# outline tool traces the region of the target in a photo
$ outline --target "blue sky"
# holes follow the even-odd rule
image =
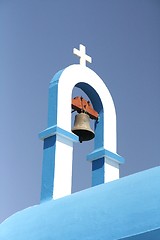
[[[0,136],[0,222],[17,211],[32,205],[39,203],[40,193],[43,144],[38,138],[38,133],[47,128],[48,89],[49,83],[55,73],[59,70],[80,61],[72,53],[74,47],[78,48],[80,43],[86,45],[88,54],[92,57],[94,63],[87,65],[92,69],[103,79],[111,93],[115,103],[117,113],[118,141],[118,153],[126,159],[126,163],[121,168],[121,177],[156,166],[160,166],[159,151],[160,119],[160,25],[160,2],[156,0],[103,0],[99,1],[87,0],[76,1],[54,0],[16,0],[12,1],[0,0],[0,86],[0,103],[1,115]],[[93,147],[90,142],[75,146],[76,160],[74,164],[74,191],[90,186],[90,165],[83,159],[79,159],[79,155],[84,156]]]

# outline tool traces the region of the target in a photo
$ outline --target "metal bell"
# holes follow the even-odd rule
[[[83,141],[88,141],[94,138],[95,135],[93,130],[91,129],[90,124],[90,118],[88,114],[84,113],[80,113],[75,116],[74,127],[72,128],[72,132],[78,136],[79,136],[79,140],[81,144],[82,142]]]

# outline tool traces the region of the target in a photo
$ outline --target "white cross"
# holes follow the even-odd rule
[[[80,50],[79,50],[75,48],[73,50],[73,54],[78,55],[76,56],[80,57],[80,65],[85,66],[86,66],[86,61],[90,63],[92,63],[92,58],[86,54],[86,47],[84,45],[80,44],[79,47]]]

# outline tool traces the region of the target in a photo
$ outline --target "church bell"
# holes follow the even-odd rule
[[[72,132],[78,136],[79,136],[79,140],[81,144],[84,141],[88,141],[94,138],[95,135],[93,130],[91,129],[90,124],[90,118],[88,114],[84,113],[80,113],[75,116],[74,127],[72,128]]]

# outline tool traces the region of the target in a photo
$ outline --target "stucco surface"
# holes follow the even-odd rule
[[[45,239],[50,240],[54,239],[58,240],[63,239],[84,239],[91,239],[95,240],[102,239],[112,240],[119,239],[133,239],[137,240],[142,239],[159,239],[160,215],[160,194],[159,190],[160,174],[160,166],[152,169],[128,176],[115,181],[90,188],[60,199],[47,201],[41,204],[26,209],[15,214],[9,218],[0,225],[0,240],[26,240],[30,239],[39,240]]]

